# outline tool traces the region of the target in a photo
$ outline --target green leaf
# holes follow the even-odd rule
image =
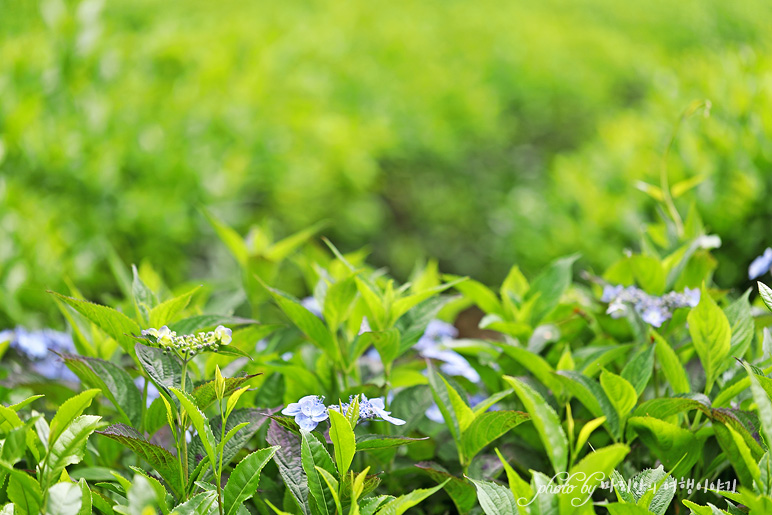
[[[150,320],[149,315],[150,310],[158,303],[156,295],[143,282],[135,265],[132,265],[133,280],[132,283],[132,296],[137,313],[142,319],[146,323]]]
[[[666,273],[659,259],[651,256],[643,255],[635,255],[629,259],[630,266],[636,281],[641,288],[654,295],[661,295],[664,293],[666,280]]]
[[[543,358],[537,354],[522,348],[513,346],[505,342],[491,342],[492,344],[500,347],[505,354],[515,360],[530,372],[556,396],[560,396],[564,389],[560,380],[555,377],[554,368]]]
[[[168,325],[171,321],[178,313],[186,308],[192,297],[202,286],[198,286],[187,292],[174,298],[165,301],[152,308],[149,313],[149,322],[151,327],[159,327],[164,325]]]
[[[610,515],[651,515],[650,511],[644,508],[638,506],[634,504],[620,503],[613,503],[605,505],[608,510]]]
[[[342,322],[348,318],[355,303],[358,291],[356,283],[353,275],[346,278],[330,284],[325,295],[323,307],[323,316],[328,325],[333,331],[337,330]]]
[[[614,406],[599,383],[582,374],[571,371],[559,371],[556,376],[562,381],[564,386],[596,417],[605,416],[607,420],[608,427],[613,434],[619,435],[621,428],[619,421],[619,416]]]
[[[444,483],[433,488],[427,489],[417,489],[405,495],[403,495],[385,504],[378,509],[377,515],[401,515],[407,512],[407,510],[417,505],[425,499],[444,487]]]
[[[751,390],[759,415],[759,420],[761,424],[762,433],[767,446],[772,446],[772,401],[767,393],[761,385],[757,376],[752,371],[748,363],[744,362],[742,363],[746,370],[750,379]]]
[[[181,385],[182,373],[182,364],[178,357],[171,352],[165,353],[160,348],[150,347],[140,343],[136,343],[136,353],[139,363],[147,374],[156,384],[170,395],[171,388],[177,388]],[[192,391],[193,387],[193,381],[189,374],[186,380],[186,390]]]
[[[243,238],[234,230],[218,219],[207,210],[201,209],[202,213],[207,219],[214,229],[218,236],[228,248],[236,260],[242,268],[246,267],[249,256],[249,252]]]
[[[412,308],[434,296],[450,288],[467,280],[465,276],[426,290],[400,298],[394,302],[389,313],[391,322],[394,322],[407,312]]]
[[[529,419],[529,414],[517,411],[495,411],[483,413],[475,417],[473,421],[463,433],[461,440],[464,451],[465,458],[470,461],[485,447],[509,431],[523,422]]]
[[[710,296],[707,290],[703,287],[700,302],[697,307],[692,309],[689,313],[687,320],[694,347],[701,361],[706,374],[706,384],[705,393],[709,393],[719,373],[724,369],[727,364],[726,358],[730,350],[731,330],[727,317]]]
[[[481,283],[471,279],[458,283],[454,288],[459,291],[467,298],[473,302],[484,312],[490,314],[496,314],[503,317],[505,315],[500,302],[495,293]],[[461,277],[450,275],[444,275],[443,278],[449,281],[461,279]]]
[[[518,507],[518,513],[521,515],[528,515],[529,511],[526,505],[533,497],[533,491],[528,483],[524,481],[504,458],[498,449],[494,449],[506,473],[510,489],[514,497]]]
[[[556,307],[565,291],[571,283],[573,263],[579,258],[578,254],[557,260],[534,279],[528,292],[523,302],[534,301],[531,313],[530,326],[535,327]]]
[[[82,492],[77,484],[69,482],[60,482],[49,488],[46,506],[46,515],[74,515],[81,513],[82,503]]]
[[[200,410],[206,410],[216,399],[215,380],[211,380],[197,386],[189,393]],[[246,376],[225,378],[225,397],[229,396],[242,387],[248,381],[260,374],[254,374]]]
[[[8,498],[22,513],[33,514],[37,514],[41,512],[42,501],[43,497],[39,483],[34,478],[22,471],[13,468],[10,464],[0,461],[0,467],[9,475],[8,484],[6,492]]]
[[[92,495],[89,487],[85,480],[86,479],[79,479],[78,486],[81,492],[81,508],[77,515],[92,515]]]
[[[741,358],[743,358],[753,339],[754,333],[754,323],[749,300],[751,289],[749,288],[736,300],[725,309],[725,313],[728,321],[731,327],[730,355]]]
[[[659,419],[651,417],[630,417],[629,426],[636,431],[642,441],[663,464],[667,469],[672,470],[674,476],[680,476],[686,474],[701,456],[702,448],[702,443],[692,431]]]
[[[450,430],[452,436],[459,446],[460,451],[460,445],[461,431],[460,422],[451,398],[456,399],[457,403],[460,398],[459,393],[454,390],[452,394],[448,389],[453,389],[443,377],[440,373],[435,371],[433,366],[428,365],[427,369],[429,382],[434,399],[443,416],[444,419]],[[465,411],[460,404],[458,407],[465,419],[470,423],[474,416],[470,408],[467,406]]]
[[[477,490],[477,494],[478,500],[483,510],[486,515],[491,515],[514,514],[518,512],[518,508],[511,490],[505,487],[491,481],[484,481],[468,478],[474,485]]]
[[[418,438],[414,438],[403,436],[390,436],[366,433],[361,435],[356,436],[356,450],[360,451],[391,448],[410,444],[429,439],[429,437]]]
[[[655,349],[656,357],[667,382],[674,394],[685,394],[690,392],[691,388],[687,374],[677,355],[670,345],[657,333],[657,332],[651,331],[655,339]]]
[[[171,393],[175,395],[188,416],[201,439],[203,445],[210,462],[213,469],[217,468],[217,457],[215,453],[216,442],[207,418],[196,405],[195,401],[190,395],[175,388],[170,388]]]
[[[653,371],[655,349],[653,345],[648,345],[633,357],[625,366],[620,375],[634,387],[636,394],[636,398],[642,394],[648,383]]]
[[[130,355],[134,353],[134,341],[132,335],[136,335],[140,334],[141,329],[138,324],[123,314],[109,307],[96,304],[91,302],[62,295],[55,292],[48,292],[53,294],[59,300],[69,305],[78,312],[92,322],[120,344],[123,350]]]
[[[52,439],[47,458],[45,472],[49,484],[60,476],[66,466],[79,463],[83,459],[86,442],[88,438],[101,424],[101,416],[81,415],[70,422],[56,439]]]
[[[260,473],[263,468],[274,455],[278,447],[271,447],[253,452],[242,459],[232,472],[223,493],[224,499],[225,511],[226,515],[231,515],[236,513],[239,507],[256,493],[260,478]]]
[[[122,368],[109,361],[83,356],[66,354],[61,357],[67,366],[85,384],[99,389],[106,398],[110,400],[125,422],[135,427],[139,426],[141,422],[141,413],[142,395],[128,373]]]
[[[758,287],[760,296],[768,309],[772,310],[772,289],[763,283],[757,282]]]
[[[433,467],[439,466],[432,463],[418,463],[416,466],[422,470],[437,483],[444,484],[444,489],[451,498],[460,514],[464,514],[468,513],[475,507],[477,499],[476,490],[472,485],[465,481],[449,474],[448,472]]]
[[[580,431],[576,441],[575,449],[575,453],[578,454],[582,449],[584,445],[588,440],[592,433],[606,421],[606,417],[599,417],[589,421],[584,425]]]
[[[316,469],[316,466],[322,468],[334,476],[337,475],[334,464],[323,444],[316,439],[312,434],[306,431],[301,431],[301,453],[303,469],[307,475],[309,492],[315,503],[316,509],[319,513],[327,515],[333,515],[335,511],[334,501],[328,487],[323,481]]]
[[[395,327],[387,330],[367,332],[361,335],[362,341],[362,345],[367,346],[371,344],[376,348],[385,366],[390,367],[392,362],[400,355],[400,333]]]
[[[339,488],[339,482],[328,472],[324,469],[317,466],[315,468],[316,472],[320,475],[326,484],[328,488],[329,492],[332,497],[336,509],[335,513],[342,514],[343,512],[340,499],[337,493]]]
[[[370,325],[374,330],[378,330],[385,329],[386,319],[386,311],[381,294],[376,292],[375,287],[359,277],[356,277],[355,281],[359,292],[367,309],[367,314]]]
[[[525,407],[539,435],[555,471],[562,472],[566,470],[568,457],[568,441],[557,415],[540,394],[523,382],[511,376],[503,376],[504,380],[511,385]]]
[[[614,406],[620,418],[624,420],[631,411],[637,402],[638,394],[633,386],[627,380],[620,376],[605,370],[601,372],[600,381],[602,387],[610,401]]]
[[[590,498],[591,494],[581,492],[585,486],[590,489],[594,489],[603,479],[609,477],[614,468],[625,458],[630,451],[629,446],[622,444],[614,444],[589,453],[577,464],[572,467],[566,484],[568,489],[574,488],[571,493],[566,492],[559,495],[559,501],[561,508],[561,513],[569,513],[576,514],[585,513],[594,514],[593,504]]]
[[[151,465],[165,481],[166,485],[176,496],[180,496],[182,476],[177,458],[164,448],[149,442],[135,429],[123,424],[115,424],[108,427],[96,433],[112,439],[128,448],[139,457]]]
[[[349,422],[342,413],[333,410],[329,410],[330,428],[329,434],[334,446],[335,458],[339,473],[342,478],[348,471],[356,451],[356,439],[352,428]]]
[[[301,438],[284,428],[274,421],[271,422],[265,439],[269,444],[280,447],[273,456],[285,485],[300,509],[303,515],[311,515],[308,498],[308,482],[302,465],[301,448]]]
[[[76,418],[82,414],[84,410],[90,406],[94,397],[100,393],[100,389],[90,389],[72,397],[66,401],[60,406],[50,424],[48,446],[52,445],[66,429],[69,424]]]
[[[161,482],[144,470],[134,466],[130,466],[130,469],[145,479],[155,495],[155,503],[161,510],[164,515],[168,515],[170,511],[167,502],[167,491]],[[138,482],[139,479],[136,475],[134,479],[134,485]]]
[[[187,501],[175,507],[172,512],[172,515],[214,515],[218,511],[217,496],[217,491],[206,491],[198,494]]]
[[[334,360],[339,357],[339,350],[335,344],[333,337],[330,331],[319,318],[303,306],[298,300],[286,293],[266,286],[266,287],[280,308],[302,333],[306,335],[312,343],[322,350],[329,357]]]

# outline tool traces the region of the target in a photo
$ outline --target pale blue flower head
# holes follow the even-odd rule
[[[701,296],[701,290],[698,288],[689,289],[691,288],[686,287],[683,294],[687,303],[689,307],[695,307],[699,304]]]
[[[426,417],[430,420],[437,423],[444,423],[444,418],[441,411],[436,403],[435,403],[426,410],[425,413]]]
[[[641,317],[643,321],[653,326],[658,328],[670,317],[670,313],[665,312],[659,305],[653,304],[643,310]]]
[[[772,248],[768,247],[761,256],[759,256],[752,261],[749,267],[748,272],[749,279],[752,280],[757,278],[769,272],[772,267]]]
[[[608,284],[604,286],[603,292],[601,297],[601,301],[608,303],[612,301],[617,298],[624,288],[622,285],[612,285]]]
[[[383,420],[391,423],[395,425],[402,425],[406,423],[404,420],[391,416],[391,412],[385,410],[385,403],[383,398],[368,399],[364,394],[361,394],[359,409],[360,420],[377,419]]]
[[[424,333],[414,347],[419,350],[433,346],[447,339],[453,339],[458,335],[458,331],[453,325],[443,321],[434,319],[429,322]]]
[[[327,409],[323,403],[323,397],[313,395],[309,395],[302,398],[296,403],[291,403],[283,409],[281,413],[288,416],[293,416],[296,422],[301,429],[308,431],[315,429],[319,422],[326,420],[328,417]]]
[[[446,374],[453,376],[462,376],[474,383],[480,382],[479,373],[475,370],[463,356],[453,350],[436,348],[422,350],[421,355],[426,358],[435,359],[443,362],[440,366],[440,370]]]

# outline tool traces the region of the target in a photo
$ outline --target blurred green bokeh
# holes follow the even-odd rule
[[[767,0],[655,0],[638,4],[613,0],[324,2],[320,1],[216,2],[0,0],[0,325],[52,323],[55,308],[44,292],[71,280],[91,299],[117,289],[107,261],[116,254],[126,263],[148,260],[171,284],[190,278],[222,277],[221,246],[198,208],[206,206],[243,233],[254,223],[267,224],[283,235],[320,220],[329,220],[325,234],[345,250],[369,245],[375,262],[404,277],[421,256],[437,256],[443,269],[496,283],[514,261],[530,271],[558,255],[580,251],[589,266],[607,265],[639,237],[641,225],[654,217],[654,202],[636,188],[637,180],[658,183],[661,158],[676,120],[694,99],[709,99],[713,105],[710,118],[690,118],[682,127],[668,162],[672,184],[697,176],[705,178],[691,194],[710,228],[723,237],[719,283],[743,282],[746,263],[767,245],[772,205],[766,198],[772,186],[772,4]]]

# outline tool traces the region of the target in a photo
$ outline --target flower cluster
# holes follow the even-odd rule
[[[60,353],[70,353],[75,351],[74,342],[69,334],[48,329],[30,331],[22,327],[17,327],[16,329],[0,331],[0,343],[9,342],[11,347],[30,360],[32,370],[49,379],[73,381],[78,381],[77,376],[70,371],[63,362],[49,351]]]
[[[402,425],[406,423],[404,420],[391,416],[391,412],[385,410],[385,404],[384,399],[380,398],[373,399],[369,399],[363,394],[359,394],[359,418],[357,422],[362,422],[368,420],[374,419],[386,421],[396,425]],[[332,405],[329,409],[341,412],[345,415],[348,415],[348,411],[352,402],[356,401],[356,396],[351,396],[348,403],[344,403],[340,405]]]
[[[302,398],[296,403],[290,403],[282,410],[282,414],[293,417],[300,428],[307,431],[312,431],[321,422],[329,418],[328,410],[334,410],[346,415],[351,404],[356,398],[352,396],[348,403],[331,405],[327,408],[324,404],[324,396],[309,395]],[[386,421],[396,425],[403,425],[405,421],[391,416],[390,412],[385,410],[385,401],[381,398],[369,399],[362,393],[359,397],[359,422],[376,419]]]
[[[650,295],[638,288],[631,286],[629,287],[606,285],[602,293],[601,301],[609,303],[607,311],[613,318],[618,318],[627,314],[630,307],[641,316],[643,321],[655,327],[660,327],[664,322],[672,317],[673,310],[684,307],[696,307],[699,303],[701,293],[699,289],[684,288],[683,293],[675,292],[670,292],[660,297]]]
[[[221,325],[213,331],[201,332],[195,334],[179,335],[175,332],[170,330],[167,326],[163,326],[159,329],[151,328],[140,332],[144,336],[151,336],[163,349],[165,353],[170,349],[177,351],[181,354],[192,357],[197,353],[205,351],[211,351],[216,352],[220,345],[228,345],[232,340],[232,330]]]
[[[754,259],[751,263],[748,270],[748,275],[750,280],[753,280],[769,272],[772,268],[772,248],[766,248],[763,254]]]

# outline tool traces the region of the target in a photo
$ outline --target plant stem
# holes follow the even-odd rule
[[[224,511],[222,489],[221,480],[223,468],[223,464],[224,444],[219,456],[219,466],[216,472],[216,483],[218,495],[218,503],[220,515],[224,515]],[[224,442],[225,436],[226,420],[223,412],[222,399],[218,399],[218,403],[221,417],[221,437],[220,442]]]
[[[188,476],[188,469],[187,442],[186,419],[183,415],[181,408],[180,413],[180,438],[182,455],[181,461],[184,483],[187,484]],[[182,363],[181,388],[182,393],[186,393],[186,381],[188,361],[188,353],[186,350]]]

